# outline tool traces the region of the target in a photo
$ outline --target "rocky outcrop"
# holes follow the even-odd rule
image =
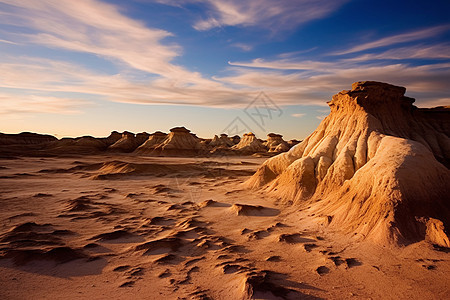
[[[105,144],[108,146],[110,146],[115,143],[122,138],[122,134],[116,131],[112,131],[110,135],[107,137],[103,139]]]
[[[280,153],[288,151],[290,148],[288,144],[286,143],[281,143],[276,146],[269,149],[269,152],[276,153]]]
[[[53,136],[49,135],[45,135],[27,132],[21,132],[23,133],[15,134],[8,134],[0,133],[0,145],[33,145],[47,143],[58,140],[57,139],[57,138]]]
[[[229,138],[227,134],[221,134],[220,137],[216,135],[214,137],[210,143],[209,144],[210,147],[230,147],[234,145],[233,141]]]
[[[232,140],[233,145],[235,145],[239,143],[241,139],[239,135],[235,135],[232,137],[230,137],[231,142]]]
[[[137,142],[138,146],[140,146],[146,141],[147,141],[150,136],[151,135],[146,132],[143,132],[141,133],[136,134],[136,144]]]
[[[201,154],[204,150],[204,146],[200,143],[200,139],[189,132],[191,131],[183,127],[177,127],[170,129],[170,132],[166,138],[158,145],[157,145],[151,155],[174,156],[193,156]]]
[[[134,133],[129,132],[126,131],[122,133],[122,137],[116,142],[110,146],[108,147],[108,151],[119,152],[125,152],[125,153],[134,151],[140,144],[144,142],[143,137],[139,138],[138,140]]]
[[[156,131],[148,137],[148,139],[140,146],[135,150],[136,154],[145,155],[151,155],[155,148],[163,142],[167,136],[167,134],[160,131]]]
[[[404,96],[405,88],[377,82],[354,82],[352,90],[339,92],[328,103],[332,111],[308,138],[287,152],[268,159],[247,183],[250,188],[263,188],[288,202],[298,204],[300,209],[309,209],[315,216],[331,220],[330,225],[355,236],[362,237],[384,244],[403,244],[427,238],[440,245],[450,225],[450,172],[448,168],[450,151],[450,110],[442,107],[437,109],[419,109],[412,105],[415,100]],[[432,226],[422,220],[438,220],[432,224],[443,224],[438,226]]]
[[[59,154],[91,154],[99,152],[106,151],[107,145],[104,139],[92,137],[93,136],[82,136],[84,137],[70,138],[63,138],[59,140],[52,142],[42,149],[50,153]]]
[[[250,133],[244,134],[242,138],[239,143],[233,146],[232,149],[234,150],[241,155],[250,155],[256,153],[262,153],[267,152],[266,148],[261,141],[257,139],[255,135],[251,132]]]
[[[291,148],[296,145],[300,143],[301,141],[294,139],[290,140],[287,142],[287,143],[289,147],[290,148]]]
[[[282,138],[282,135],[273,133],[269,133],[267,137],[267,139],[264,143],[269,152],[281,153],[282,152],[288,151],[290,147],[289,146]]]

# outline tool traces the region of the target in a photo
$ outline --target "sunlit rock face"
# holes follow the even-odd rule
[[[267,152],[266,148],[265,147],[262,142],[258,139],[256,137],[252,132],[243,135],[238,144],[234,145],[232,149],[239,153],[243,155],[251,154],[261,152]]]
[[[120,152],[131,152],[135,150],[139,145],[135,135],[136,134],[129,132],[126,131],[122,133],[122,137],[116,142],[110,146],[108,148],[109,151]]]
[[[154,149],[151,155],[174,156],[193,156],[201,154],[204,150],[204,146],[199,138],[192,134],[189,130],[184,127],[177,127],[170,129],[170,132],[164,140],[158,145]]]
[[[288,151],[290,147],[287,142],[283,140],[282,135],[273,133],[269,133],[267,136],[267,140],[264,144],[268,150],[270,152],[279,153],[283,152]]]
[[[340,230],[382,243],[402,244],[426,238],[437,244],[444,246],[446,239],[445,229],[450,227],[449,197],[450,193],[450,172],[448,168],[450,159],[450,109],[445,107],[430,109],[419,109],[412,105],[414,99],[404,96],[406,88],[378,82],[365,81],[353,83],[351,90],[339,92],[328,104],[332,111],[310,136],[287,152],[268,159],[246,183],[251,188],[263,188],[286,201],[307,206],[318,217],[331,219],[330,226],[334,226]]]
[[[167,135],[168,134],[158,131],[157,131],[152,134],[150,134],[146,141],[143,142],[135,151],[136,154],[146,155],[150,155],[158,145],[159,145],[166,139]]]

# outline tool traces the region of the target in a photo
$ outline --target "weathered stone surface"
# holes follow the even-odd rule
[[[412,105],[415,100],[404,96],[405,88],[377,82],[366,81],[354,83],[351,90],[338,93],[328,103],[332,111],[310,136],[287,152],[268,159],[247,183],[250,188],[266,188],[269,192],[300,205],[307,205],[314,214],[333,216],[330,226],[383,243],[406,243],[425,238],[424,224],[416,220],[423,218],[432,218],[442,222],[442,229],[450,226],[450,205],[448,196],[450,192],[450,172],[448,168],[450,159],[450,109],[443,107],[432,109],[419,109]],[[440,232],[435,240],[445,241]]]
[[[246,155],[255,153],[260,152],[267,152],[267,151],[264,145],[256,137],[251,131],[250,133],[243,134],[243,136],[239,143],[233,146],[232,149],[235,150],[241,154]]]

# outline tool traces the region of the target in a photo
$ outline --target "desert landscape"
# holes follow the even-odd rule
[[[348,90],[336,94],[328,104],[332,111],[312,134],[300,143],[284,141],[280,135],[270,133],[264,142],[249,133],[240,138],[223,135],[208,139],[200,139],[183,127],[172,128],[169,133],[138,134],[114,132],[104,139],[89,137],[62,139],[30,133],[1,136],[0,184],[1,218],[0,237],[1,299],[379,299],[446,299],[450,284],[449,238],[450,152],[450,107],[419,109],[413,106],[414,99],[404,97],[405,88],[377,82],[357,82]]]
[[[86,300],[144,299],[157,300],[344,299],[443,300],[450,297],[450,1],[317,0],[0,0],[0,300]]]

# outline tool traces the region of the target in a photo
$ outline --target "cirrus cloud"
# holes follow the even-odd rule
[[[247,1],[233,0],[159,0],[156,2],[172,5],[179,6],[185,3],[204,3],[207,7],[207,13],[208,17],[196,21],[192,26],[197,30],[204,31],[219,27],[232,26],[252,27],[254,26],[264,28],[274,32],[295,28],[300,25],[323,17],[333,12],[349,0],[337,0],[333,1],[321,0],[280,0],[276,1],[268,0],[245,0]]]

